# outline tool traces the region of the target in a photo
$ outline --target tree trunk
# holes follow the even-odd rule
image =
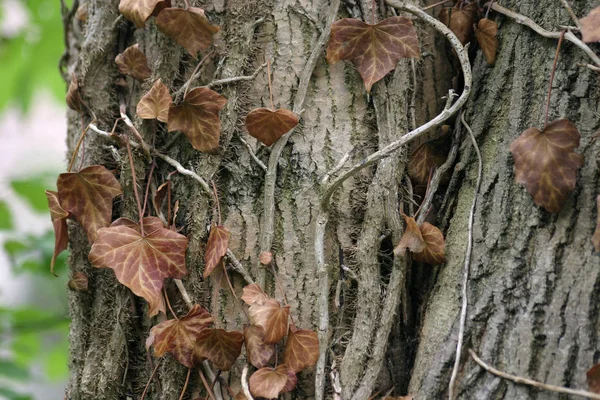
[[[317,60],[303,104],[294,104],[302,73],[325,25],[333,0],[217,0],[191,3],[205,9],[212,22],[221,26],[215,54],[205,65],[197,87],[218,79],[251,74],[267,60],[271,61],[273,100],[276,108],[302,108],[301,122],[282,149],[275,182],[274,231],[265,228],[265,171],[254,162],[240,138],[244,138],[266,165],[272,150],[258,143],[241,127],[249,110],[270,105],[266,69],[251,80],[212,88],[229,100],[222,113],[221,153],[212,156],[194,150],[183,135],[177,138],[160,125],[156,131],[156,147],[217,186],[224,225],[233,233],[229,248],[271,296],[279,296],[272,273],[260,265],[257,258],[272,234],[272,249],[278,274],[297,326],[315,330],[319,322],[319,286],[314,247],[320,179],[349,151],[353,164],[436,115],[442,109],[454,75],[451,53],[442,36],[416,21],[424,57],[414,62],[405,60],[367,95],[357,70],[347,61],[328,66],[323,55]],[[598,76],[576,65],[587,57],[569,42],[563,45],[552,92],[550,119],[569,118],[583,135],[579,150],[586,158],[575,189],[561,213],[552,215],[535,205],[526,190],[515,183],[509,144],[526,128],[540,125],[557,40],[543,38],[524,26],[492,13],[500,25],[498,58],[495,67],[487,66],[480,51],[471,46],[474,76],[471,99],[463,110],[483,153],[483,179],[476,206],[465,344],[498,369],[556,385],[586,388],[585,372],[598,361],[600,261],[590,242],[596,218],[595,197],[600,191],[600,175],[596,164],[600,143],[591,139],[598,128]],[[404,230],[400,210],[409,211],[406,168],[409,149],[405,149],[350,178],[334,196],[325,242],[329,282],[329,338],[327,358],[325,398],[333,398],[337,389],[329,377],[339,378],[342,399],[365,399],[377,392],[398,395],[414,394],[417,399],[445,398],[456,349],[461,299],[460,287],[467,240],[467,223],[474,192],[478,164],[469,138],[464,131],[456,165],[447,186],[441,188],[431,220],[445,232],[447,263],[438,267],[408,262],[392,253]],[[161,318],[147,318],[147,304],[116,281],[113,270],[94,269],[87,259],[90,246],[80,225],[70,224],[71,270],[89,275],[89,292],[71,292],[70,374],[67,399],[139,399],[157,361],[144,347],[149,331]],[[153,17],[142,30],[119,18],[118,1],[88,1],[88,21],[67,20],[69,70],[77,74],[84,99],[97,116],[96,125],[109,132],[120,113],[116,85],[120,75],[114,61],[120,47],[140,43],[154,75],[141,85],[128,80],[127,112],[148,143],[152,140],[154,124],[134,117],[138,100],[158,77],[175,92],[188,80],[198,61],[157,30]],[[214,280],[203,281],[204,249],[214,212],[212,202],[196,181],[177,173],[173,178],[173,202],[180,202],[176,222],[188,239],[186,287],[193,301],[211,310],[220,328],[241,330],[245,320],[234,298]],[[459,376],[458,399],[559,399],[556,395],[501,380],[478,367],[464,351]],[[84,165],[102,164],[119,172],[124,195],[114,206],[114,216],[137,218],[128,154],[102,136],[86,135]],[[572,23],[559,1],[552,0],[507,0],[501,5],[528,16],[549,30]],[[148,390],[147,399],[178,399],[188,370],[168,355],[164,357]],[[339,9],[336,19],[350,16],[372,21],[372,1],[346,0]],[[286,399],[315,398],[314,372],[301,372],[298,386]],[[150,167],[141,152],[133,152],[138,183],[143,192]],[[230,371],[221,375],[234,392],[239,391],[243,356]],[[176,313],[183,315],[187,309],[173,282],[166,280],[166,288]],[[79,116],[70,110],[68,140],[71,151],[82,129]],[[206,395],[198,375],[192,374],[186,400]],[[174,168],[158,159],[154,177],[159,185]],[[595,2],[587,0],[576,3],[576,15],[584,16]],[[230,271],[238,296],[246,283],[242,276]],[[377,3],[379,21],[393,12]],[[123,123],[116,132],[127,132]]]

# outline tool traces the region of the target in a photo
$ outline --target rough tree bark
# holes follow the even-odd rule
[[[500,25],[498,60],[493,68],[486,64],[480,52],[471,49],[474,74],[473,91],[465,112],[483,153],[484,173],[476,211],[466,346],[502,370],[557,385],[585,388],[585,371],[599,360],[600,258],[590,243],[596,212],[593,201],[600,190],[600,173],[597,165],[600,143],[591,139],[598,128],[598,76],[575,64],[587,56],[567,42],[563,47],[555,79],[550,118],[567,117],[579,127],[585,161],[575,190],[561,214],[551,215],[534,205],[526,191],[515,184],[509,145],[525,128],[542,125],[541,117],[556,41],[543,38],[511,20],[495,16]],[[335,396],[329,372],[340,379],[343,399],[365,399],[376,392],[411,393],[419,399],[445,398],[456,346],[467,219],[474,192],[476,162],[469,139],[464,133],[458,159],[445,194],[440,192],[434,220],[446,233],[447,263],[438,267],[414,264],[393,256],[392,250],[402,234],[401,209],[408,210],[406,167],[408,148],[349,179],[335,195],[325,243],[330,279],[330,319],[326,398]],[[320,56],[309,85],[301,121],[280,155],[275,191],[275,220],[272,252],[297,325],[315,330],[319,320],[318,285],[313,247],[319,196],[318,181],[349,150],[355,162],[438,114],[452,81],[451,53],[440,36],[416,21],[425,57],[415,62],[401,60],[396,70],[367,95],[357,72],[348,62],[329,66]],[[66,393],[68,400],[139,398],[153,369],[143,343],[156,319],[146,317],[146,303],[116,281],[113,271],[93,269],[87,260],[89,245],[79,225],[70,224],[72,272],[81,271],[90,277],[90,291],[71,293],[70,378]],[[216,0],[191,2],[205,9],[213,22],[221,26],[216,55],[206,65],[197,86],[222,78],[252,74],[266,59],[272,60],[274,105],[292,109],[299,78],[323,28],[331,4],[326,0]],[[264,173],[238,138],[245,137],[265,164],[271,150],[255,142],[242,128],[246,112],[270,102],[264,70],[254,80],[214,88],[229,100],[221,115],[223,124],[220,155],[212,156],[194,151],[183,136],[166,149],[174,135],[159,126],[155,146],[218,187],[224,223],[232,232],[231,249],[253,276],[264,276],[266,290],[276,296],[272,274],[261,270],[258,262],[264,226]],[[109,131],[120,112],[115,84],[119,76],[114,60],[122,38],[127,46],[137,41],[147,57],[154,76],[142,84],[129,82],[128,112],[132,119],[139,96],[159,77],[175,91],[187,80],[198,62],[157,30],[152,18],[143,31],[119,19],[118,1],[87,1],[87,22],[66,18],[69,71],[77,74],[84,98],[95,113],[98,126]],[[177,224],[190,239],[187,257],[189,274],[184,282],[194,301],[212,310],[222,328],[240,329],[244,321],[234,299],[202,278],[204,245],[213,213],[211,201],[194,180],[175,174],[173,198],[180,201]],[[465,399],[557,399],[562,397],[506,382],[482,371],[464,352],[459,376],[458,397]],[[101,163],[119,171],[125,194],[115,205],[115,216],[136,217],[130,168],[122,148],[116,155],[107,139],[89,133],[85,142],[85,165]],[[556,0],[506,0],[501,4],[530,17],[549,30],[571,23],[567,13]],[[177,400],[185,379],[186,369],[165,356],[146,398]],[[337,17],[353,16],[371,21],[372,0],[343,0]],[[285,398],[314,398],[314,372],[304,372],[297,389]],[[81,131],[80,117],[69,111],[68,145],[71,150]],[[237,392],[243,361],[222,377]],[[138,182],[144,185],[148,167],[142,153],[135,155]],[[176,311],[186,310],[172,281],[166,285]],[[158,160],[155,176],[161,184],[174,168]],[[153,132],[153,124],[134,118],[134,123],[149,142]],[[573,9],[581,17],[593,7],[594,0],[577,1]],[[193,375],[186,399],[196,398],[203,384]],[[376,1],[380,19],[393,12]],[[232,272],[237,291],[246,283],[241,276]],[[355,273],[343,272],[342,263]]]

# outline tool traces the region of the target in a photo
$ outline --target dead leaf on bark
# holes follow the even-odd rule
[[[249,325],[244,328],[245,345],[247,353],[247,359],[250,364],[257,368],[262,368],[269,365],[269,363],[275,352],[275,346],[272,344],[268,344],[264,343],[265,332],[261,326]]]
[[[195,58],[197,58],[197,53],[208,48],[212,42],[213,35],[221,29],[217,26],[212,26],[206,17],[203,9],[195,7],[190,7],[189,9],[173,8],[166,8],[160,12],[156,19],[156,23],[160,31],[171,38],[177,43],[183,47]]]
[[[170,277],[180,279],[187,273],[185,265],[185,255],[188,239],[182,235],[158,225],[155,217],[144,218],[144,235],[142,236],[139,226],[132,227],[130,223],[123,219],[115,221],[115,225],[108,228],[103,228],[99,230],[97,239],[90,251],[89,260],[96,268],[109,268],[113,269],[118,280],[129,288],[137,295],[147,300],[149,304],[149,316],[155,315],[160,311],[165,312],[165,306],[161,291],[164,279]]]
[[[596,42],[600,41],[600,7],[595,7],[597,8],[592,9],[588,15],[584,18],[580,19],[581,27],[581,32],[583,41],[587,43],[592,42]]]
[[[168,117],[169,109],[172,103],[172,99],[168,89],[161,79],[157,79],[149,91],[143,95],[138,104],[136,110],[138,116],[143,119],[157,119],[162,122],[168,122]]]
[[[296,374],[292,369],[288,367],[287,372],[287,379],[288,377],[286,384],[280,393],[284,393],[289,392],[295,389],[297,385],[298,381],[297,375]]]
[[[473,26],[476,20],[478,12],[478,6],[475,2],[465,5],[459,2],[452,8],[443,8],[438,16],[438,19],[447,26],[457,37],[463,45],[471,41],[473,34],[474,28]]]
[[[265,343],[270,344],[276,343],[288,333],[288,322],[290,310],[290,306],[282,306],[276,299],[270,299],[265,301],[262,305],[254,303],[248,310],[250,320],[253,325],[261,326],[265,332]]]
[[[252,395],[256,397],[262,397],[268,399],[273,399],[278,397],[285,387],[288,381],[288,367],[284,363],[275,368],[270,368],[268,367],[262,368],[253,373],[249,380],[249,388]]]
[[[59,202],[58,193],[54,191],[47,190],[45,191],[47,199],[55,235],[55,243],[53,255],[51,261],[51,273],[54,274],[54,269],[56,258],[61,252],[67,249],[69,240],[66,219],[68,217],[69,213],[63,209]]]
[[[445,154],[430,143],[424,143],[416,148],[414,152],[410,155],[408,166],[408,173],[410,178],[418,185],[427,185],[432,170],[436,169],[443,164],[446,160]]]
[[[418,226],[414,218],[408,216],[403,214],[407,226],[400,242],[394,250],[395,254],[402,256],[406,255],[406,250],[410,251],[412,256],[415,261],[436,265],[445,262],[445,241],[442,233],[437,227],[425,221],[421,226]]]
[[[600,364],[596,364],[586,372],[589,390],[594,393],[600,393]]]
[[[235,331],[226,331],[222,329],[204,329],[199,333],[196,344],[195,350],[198,357],[206,358],[215,364],[219,368],[224,371],[229,371],[241,353],[241,349],[244,342],[244,336],[241,332]]]
[[[600,195],[598,195],[597,200],[597,223],[595,231],[592,238],[592,242],[596,251],[596,252],[600,252]]]
[[[416,253],[424,251],[426,245],[424,241],[420,230],[414,218],[408,216],[403,214],[406,224],[405,230],[401,238],[399,243],[394,250],[394,253],[400,256],[405,256],[407,249],[412,253]]]
[[[119,6],[119,10],[124,17],[133,22],[137,28],[141,28],[145,27],[145,21],[152,15],[168,6],[170,7],[170,0],[165,1],[161,0],[121,0]]]
[[[258,284],[254,283],[246,286],[243,289],[243,294],[240,298],[247,304],[251,306],[254,304],[263,305],[270,297],[264,293],[264,292]]]
[[[543,131],[536,128],[530,128],[523,132],[510,146],[510,150],[513,156],[515,165],[515,179],[517,183],[524,185],[536,204],[550,212],[557,213],[562,209],[568,196],[575,187],[578,169],[582,167],[584,159],[582,155],[575,153],[574,149],[579,146],[580,135],[575,125],[565,119],[561,119],[549,123]]]
[[[251,111],[247,116],[245,120],[246,127],[250,135],[254,137],[267,146],[272,145],[281,137],[295,127],[299,121],[298,116],[291,111],[284,109],[279,109],[274,111],[267,108],[259,108]]]
[[[195,352],[196,342],[201,330],[209,327],[214,321],[212,317],[208,311],[199,305],[194,305],[187,315],[178,320],[173,319],[162,322],[151,329],[149,338],[146,343],[147,347],[154,345],[154,354],[157,358],[163,356],[165,352],[171,353],[176,360],[187,367],[192,368],[199,365],[204,359],[197,357]]]
[[[227,251],[231,234],[225,226],[212,225],[211,228],[205,252],[205,263],[206,263],[203,277],[206,279],[220,263]]]
[[[319,342],[317,333],[311,330],[307,330],[303,329],[297,330],[290,329],[284,355],[284,363],[288,365],[293,372],[297,373],[308,367],[315,365],[319,356]]]
[[[144,53],[139,48],[139,44],[136,44],[129,47],[123,51],[124,52],[116,56],[115,61],[119,69],[122,74],[131,76],[139,81],[143,81],[151,76],[151,71],[147,64],[147,59]]]
[[[225,98],[205,86],[191,90],[185,97],[181,105],[172,105],[169,110],[168,123],[168,132],[179,130],[184,133],[194,148],[200,151],[210,153],[216,153],[219,147],[219,143],[221,124],[219,117],[219,112],[227,102]]]
[[[66,97],[66,102],[69,108],[82,114],[84,113],[85,107],[84,103],[80,95],[79,90],[80,87],[77,78],[75,74],[72,74],[72,78],[70,83]]]
[[[482,18],[475,29],[475,35],[486,60],[489,65],[493,65],[495,64],[498,42],[496,37],[498,32],[498,24],[494,21],[484,18]]]
[[[327,49],[327,60],[331,65],[341,60],[351,60],[363,79],[367,92],[369,92],[374,84],[395,68],[399,58],[416,58],[420,56],[419,40],[412,23],[408,18],[395,16],[386,19],[375,25],[370,25],[356,19],[346,18],[335,22],[331,28],[331,34]]]
[[[81,272],[75,272],[72,277],[68,282],[68,286],[71,290],[76,291],[88,291],[88,276]]]
[[[112,202],[114,197],[122,194],[121,186],[112,173],[103,166],[96,165],[87,167],[76,173],[66,173],[60,174],[57,183],[59,200],[63,209],[72,214],[86,231],[90,244],[95,241],[99,229],[110,225],[112,214]]]

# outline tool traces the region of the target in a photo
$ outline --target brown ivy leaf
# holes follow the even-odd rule
[[[172,8],[166,8],[160,12],[156,19],[157,26],[161,32],[170,37],[177,43],[183,47],[196,59],[198,51],[207,49],[211,45],[213,35],[221,29],[217,26],[211,25],[205,15],[204,10],[194,7],[188,9]]]
[[[592,42],[596,42],[600,41],[600,7],[596,7],[584,18],[580,19],[582,37],[583,41],[587,43]]]
[[[247,116],[245,120],[246,127],[250,135],[254,137],[267,146],[272,145],[281,137],[295,127],[299,121],[298,116],[291,111],[284,109],[280,109],[273,111],[267,108],[259,108],[251,111]]]
[[[475,29],[475,35],[486,60],[489,65],[494,65],[495,63],[498,44],[496,36],[498,32],[498,24],[494,21],[484,18],[482,18]]]
[[[63,251],[67,249],[69,240],[66,219],[68,217],[69,213],[63,209],[59,202],[58,193],[54,191],[47,190],[45,191],[47,199],[55,235],[55,243],[53,255],[51,261],[51,273],[54,274],[54,269],[56,257]]]
[[[408,167],[408,173],[410,178],[418,185],[425,185],[428,183],[431,171],[436,168],[442,165],[446,160],[445,154],[429,143],[424,143],[416,148],[414,152],[410,155]]]
[[[471,41],[474,29],[473,26],[477,17],[478,11],[477,3],[472,3],[464,5],[460,2],[455,5],[455,8],[443,8],[438,15],[438,19],[452,30],[463,45]]]
[[[265,344],[264,341],[265,333],[262,327],[254,325],[249,325],[244,328],[245,345],[247,352],[247,356],[248,362],[257,368],[262,368],[269,365],[271,359],[275,352],[275,348],[273,344]]]
[[[600,395],[600,364],[596,364],[586,372],[588,385],[590,391],[595,393],[599,393]]]
[[[407,249],[412,253],[417,253],[421,252],[425,249],[426,245],[421,233],[421,231],[414,218],[408,216],[403,214],[405,221],[406,225],[405,230],[401,238],[399,243],[394,250],[394,253],[400,256],[405,256]]]
[[[205,280],[214,270],[219,264],[227,251],[231,234],[224,226],[219,226],[212,224],[205,252],[205,260],[206,264],[203,276]]]
[[[272,344],[276,343],[287,334],[288,328],[288,322],[290,310],[290,306],[282,306],[276,299],[270,299],[265,301],[262,305],[254,303],[248,310],[250,320],[253,325],[261,326],[265,332],[265,337],[264,342],[268,344]]]
[[[243,288],[243,294],[240,298],[247,304],[251,306],[255,303],[259,305],[263,305],[270,298],[264,292],[258,284],[254,283],[255,284],[248,285]]]
[[[596,252],[600,252],[600,195],[598,195],[597,200],[597,223],[595,231],[592,238],[592,242],[596,251]]]
[[[248,400],[246,395],[242,392],[244,391],[240,391],[234,396],[234,400]]]
[[[149,304],[149,316],[155,315],[160,311],[165,312],[165,306],[161,292],[164,279],[170,277],[181,279],[187,272],[185,265],[185,255],[188,239],[182,235],[158,225],[156,217],[144,218],[144,233],[143,237],[138,226],[133,227],[124,219],[117,220],[112,227],[99,229],[97,239],[90,250],[89,259],[96,268],[109,268],[113,269],[118,280],[129,288],[137,295],[147,300]]]
[[[421,252],[413,253],[413,259],[417,261],[434,265],[445,263],[445,241],[442,232],[437,227],[425,221],[420,227],[421,234],[425,244],[425,249]]]
[[[332,64],[345,59],[353,62],[364,82],[367,91],[370,92],[373,84],[381,79],[388,73],[395,68],[399,58],[416,58],[420,56],[419,41],[415,30],[410,20],[404,17],[397,16],[386,19],[375,25],[370,25],[356,19],[346,18],[335,22],[331,28],[331,34],[327,49],[327,61]]]
[[[144,226],[144,233],[148,234],[156,230],[164,228],[162,221],[157,217],[145,217],[142,222]],[[139,223],[127,218],[121,217],[113,222],[110,227],[122,226],[126,226],[135,230],[139,230]]]
[[[557,213],[562,209],[569,194],[575,187],[577,174],[577,170],[583,166],[584,157],[572,151],[579,146],[580,135],[575,125],[565,119],[560,119],[552,122],[542,131],[534,127],[526,130],[510,145],[510,150],[513,156],[515,165],[515,179],[517,183],[524,185],[536,204],[550,212]]]
[[[147,64],[147,59],[144,53],[139,48],[139,44],[136,44],[129,47],[115,57],[115,61],[119,69],[122,74],[131,76],[139,81],[143,81],[151,76],[151,71]]]
[[[262,397],[268,399],[276,399],[286,386],[288,379],[288,367],[284,363],[275,368],[267,368],[269,367],[262,368],[253,373],[249,380],[249,388],[252,395],[256,397]]]
[[[75,16],[76,19],[82,22],[86,22],[88,18],[88,14],[87,3],[82,3],[84,4],[80,4],[76,11]]]
[[[161,79],[157,79],[149,91],[143,95],[138,104],[136,110],[138,116],[143,119],[157,119],[162,122],[168,122],[168,117],[169,109],[172,103],[172,99],[170,95],[169,90],[164,84]]]
[[[80,95],[79,90],[79,84],[77,78],[73,73],[71,82],[70,82],[66,98],[66,102],[69,108],[82,114],[83,114],[85,109],[85,105]]]
[[[68,282],[68,286],[71,290],[78,291],[88,291],[88,276],[81,272],[75,272],[72,277]]]
[[[288,367],[287,372],[287,376],[288,380],[287,380],[286,384],[282,390],[281,393],[285,393],[294,390],[297,385],[298,381],[297,375],[296,374],[292,369]]]
[[[179,130],[183,132],[189,140],[194,148],[203,152],[214,153],[218,150],[221,125],[218,113],[224,106],[227,102],[225,98],[208,88],[204,87],[200,87],[192,90],[186,95],[182,104],[177,106],[171,105],[168,118],[168,132]]]
[[[133,22],[137,28],[141,28],[145,27],[145,21],[152,15],[157,13],[155,11],[161,10],[166,6],[170,6],[170,0],[165,1],[161,0],[121,0],[119,6],[119,10],[124,17]]]
[[[261,252],[259,256],[259,262],[262,264],[260,265],[266,266],[270,265],[273,259],[273,256],[271,252],[265,251],[263,252]]]
[[[121,186],[112,173],[103,166],[95,165],[85,168],[77,173],[66,173],[60,174],[57,183],[59,200],[63,209],[73,215],[86,231],[90,244],[95,241],[99,229],[110,225],[112,214],[112,199],[122,193]]]
[[[293,372],[297,373],[308,367],[315,365],[319,356],[319,341],[316,331],[300,329],[295,331],[290,328],[284,355],[284,363],[286,363]]]
[[[203,360],[198,358],[195,353],[196,341],[200,331],[206,328],[212,324],[214,320],[208,311],[199,305],[194,305],[187,315],[177,320],[173,319],[162,322],[151,329],[146,345],[154,345],[154,354],[157,358],[163,356],[165,352],[171,353],[176,360],[187,367],[192,368],[200,364]]]
[[[222,329],[204,329],[198,335],[195,348],[196,356],[208,359],[212,362],[219,368],[224,371],[228,371],[236,361],[241,352],[241,349],[244,342],[244,336],[241,332],[235,331],[226,331]]]

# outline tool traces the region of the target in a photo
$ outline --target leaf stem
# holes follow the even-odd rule
[[[440,5],[442,5],[452,0],[442,0],[442,1],[432,4],[422,8],[423,11],[427,11],[428,10],[436,7]]]
[[[185,88],[183,98],[185,99],[186,96],[190,86],[191,86],[192,81],[193,81],[198,78],[197,74],[200,68],[210,56],[212,56],[214,52],[214,50],[212,50],[203,57],[197,65],[191,75],[187,82],[184,84]]]
[[[267,64],[267,69],[268,81],[269,91],[270,97],[271,109],[274,110],[273,96],[272,89],[271,75],[270,66],[270,62],[268,59]]]
[[[147,183],[146,188],[142,210],[142,216],[143,214],[144,216],[147,205],[149,194],[149,190],[151,185],[153,173],[156,166],[156,162],[154,161],[153,160],[149,174]]]
[[[183,400],[183,398],[187,389],[188,384],[192,369],[190,368],[188,368],[188,372],[187,373],[186,378],[179,400]]]
[[[166,289],[166,287],[163,287],[163,290],[166,301],[167,304],[169,309],[176,320],[179,320],[170,303],[170,302]]]
[[[489,4],[484,18],[487,19],[488,19],[488,16],[494,2],[494,0],[491,0],[491,2]]]
[[[144,400],[145,397],[149,388],[150,384],[152,381],[160,365],[162,359],[159,359],[155,367],[152,372],[141,396],[140,400]]]
[[[86,127],[83,131],[78,141],[74,150],[73,151],[67,171],[67,172],[71,172],[71,170],[78,152],[88,130],[89,130],[90,126],[94,121],[91,121]]]
[[[236,294],[231,282],[226,267],[225,269],[225,264],[222,260],[221,263],[226,280],[228,284],[230,290],[232,294],[236,300],[236,303],[241,309],[245,315],[247,320],[249,321],[249,317],[246,310],[245,310]]]
[[[217,210],[218,220],[218,225],[221,226],[222,222],[221,215],[220,204],[217,189],[215,184],[213,180],[211,180],[211,182],[214,194],[215,202]],[[213,211],[214,213],[214,208]]]
[[[199,368],[198,373],[199,371],[199,375],[208,394],[211,399],[212,400],[216,400],[215,397],[215,396],[202,371]]]
[[[557,45],[553,66],[551,73],[546,105],[545,109],[544,130],[548,124],[548,119],[549,109],[551,97],[552,88],[558,61],[559,57],[559,54],[563,39],[566,31],[562,31]]]
[[[130,140],[126,140],[126,146],[127,148],[129,161],[132,177],[134,193],[138,209],[139,221],[141,236],[144,237],[144,227],[142,222],[143,220],[143,212],[139,194],[138,192],[136,175],[131,148],[129,141]]]

